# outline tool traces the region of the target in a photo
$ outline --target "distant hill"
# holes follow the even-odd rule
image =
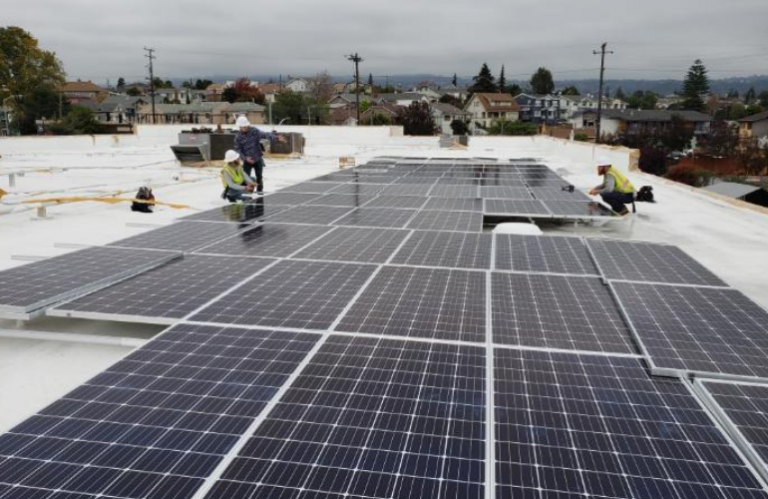
[[[653,80],[621,79],[609,79],[604,82],[612,96],[620,86],[626,95],[638,90],[651,91],[663,95],[668,95],[680,90],[682,86],[682,81],[673,79]],[[711,88],[714,93],[723,94],[735,89],[741,96],[753,87],[759,93],[768,89],[768,75],[761,76],[739,77],[710,80]],[[388,79],[389,83],[407,90],[423,81],[429,81],[441,86],[450,85],[453,75],[415,74],[409,75],[390,75]],[[555,83],[558,89],[571,85],[576,86],[582,94],[597,94],[599,86],[599,80],[595,79],[571,80],[561,80],[555,79]],[[251,79],[262,82],[272,81],[278,82],[280,75],[251,75]],[[203,77],[217,82],[236,80],[239,76],[227,75],[215,75]],[[457,78],[460,85],[469,85],[473,82],[471,77],[461,76]],[[528,82],[520,80],[510,80],[509,84],[516,83],[524,88]],[[350,77],[332,76],[334,81],[349,81]],[[386,82],[379,76],[375,83],[382,84]],[[361,79],[367,82],[367,74],[361,74]],[[174,85],[180,85],[183,80],[174,80]],[[287,76],[283,75],[283,81],[287,81]]]

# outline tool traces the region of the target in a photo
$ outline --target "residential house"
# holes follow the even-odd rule
[[[431,104],[432,114],[434,120],[441,133],[446,134],[452,134],[453,132],[450,125],[455,120],[457,120],[469,122],[472,118],[472,114],[469,112],[458,108],[450,104],[440,102]]]
[[[226,125],[233,124],[238,116],[245,115],[251,123],[256,124],[264,123],[264,106],[249,102],[243,103],[211,102],[190,104],[155,104],[155,123],[160,124],[187,124]],[[138,105],[136,118],[138,123],[153,123],[151,104],[144,103]]]
[[[656,109],[662,110],[666,110],[670,107],[678,105],[682,103],[684,99],[680,96],[676,95],[668,95],[668,96],[657,99]]]
[[[697,136],[705,136],[709,134],[710,125],[713,120],[710,115],[694,111],[639,110],[613,110],[609,109],[602,112],[601,123],[601,136],[625,134],[634,135],[648,133],[662,133],[670,129],[675,117],[679,118],[687,129],[691,130]],[[595,128],[597,119],[597,111],[587,110],[576,114],[570,121],[575,130]]]
[[[266,102],[270,103],[274,103],[276,99],[277,94],[279,94],[281,90],[280,85],[275,83],[267,83],[259,86],[259,90],[265,97]]]
[[[553,125],[557,123],[561,120],[560,111],[560,97],[552,95],[532,94],[521,93],[514,98],[520,109],[520,120],[528,123]]]
[[[374,96],[373,101],[378,104],[388,103],[406,107],[415,102],[424,102],[428,103],[432,102],[428,97],[419,93],[407,92],[405,93],[384,93]]]
[[[106,98],[109,94],[107,90],[90,81],[79,81],[72,82],[66,82],[58,91],[73,104],[78,104],[83,101],[89,99],[98,102]]]
[[[352,93],[342,93],[334,96],[329,100],[328,104],[331,109],[336,108],[342,108],[356,105],[357,99],[356,94]],[[359,99],[360,105],[364,102],[372,100],[370,96],[362,94],[360,94]]]
[[[307,79],[301,78],[291,78],[285,85],[286,89],[296,93],[306,93],[310,90],[311,84]]]
[[[333,93],[336,94],[340,94],[345,92],[346,90],[347,84],[345,83],[334,83],[333,86]]]
[[[361,114],[361,123],[371,123],[375,115],[380,115],[385,116],[391,123],[395,123],[399,118],[400,113],[406,108],[392,103],[385,103],[373,105]],[[354,112],[354,107],[352,109]]]
[[[441,92],[439,86],[429,82],[425,81],[411,89],[410,93],[417,93],[423,95],[428,98],[430,102],[436,102],[440,100],[444,94],[444,92]]]
[[[768,190],[764,187],[739,183],[725,182],[719,182],[703,188],[703,189],[713,193],[733,199],[739,200],[764,207],[768,207]]]
[[[596,110],[598,106],[598,102],[596,98],[591,95],[582,96],[560,95],[560,119],[568,121],[574,117],[576,113],[589,110]],[[610,98],[604,98],[602,103],[603,109],[615,109],[622,110],[627,109],[628,104],[624,101],[620,99]]]
[[[224,91],[228,85],[227,83],[213,83],[206,88],[205,93],[205,102],[218,102],[222,101],[222,95]]]
[[[470,129],[474,131],[478,128],[484,129],[492,126],[493,122],[501,120],[510,121],[519,121],[520,109],[516,101],[510,94],[502,93],[474,93],[463,109],[467,112],[471,115],[471,120]]]
[[[104,123],[132,123],[136,122],[137,108],[140,105],[147,104],[151,101],[150,97],[138,96],[140,97],[134,97],[123,95],[111,95],[102,101],[94,112],[97,120]]]
[[[768,137],[768,111],[746,117],[740,120],[739,119],[740,131],[740,136],[743,138],[757,138],[759,139]]]
[[[458,87],[452,84],[441,88],[440,91],[445,95],[449,95],[455,98],[463,101],[466,100],[469,95],[469,90],[465,87]]]
[[[332,125],[337,126],[357,126],[356,109],[347,107],[345,108],[332,108],[330,111],[330,120]]]

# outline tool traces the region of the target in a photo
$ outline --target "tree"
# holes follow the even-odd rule
[[[444,94],[439,100],[440,103],[445,103],[450,104],[458,108],[463,108],[464,103],[460,100],[462,99],[457,98],[452,95],[448,94]]]
[[[35,115],[35,110],[26,109],[26,105],[35,105],[36,100],[31,98],[35,92],[45,90],[53,92],[63,84],[65,77],[61,62],[57,58],[54,52],[44,50],[39,47],[38,42],[30,33],[18,27],[11,27],[0,28],[0,102],[13,95],[6,103],[16,110],[18,115],[24,116]],[[50,117],[55,115],[51,112]],[[56,100],[58,104],[58,95]]]
[[[513,84],[508,86],[507,89],[507,93],[511,94],[512,96],[516,96],[522,93],[522,89],[518,84],[514,83]]]
[[[580,94],[579,89],[578,91],[577,87],[570,85],[572,86],[566,86],[562,91],[562,95],[571,96],[579,96]]]
[[[457,75],[455,72],[452,79],[452,84],[454,87],[458,87],[458,84]]]
[[[640,156],[638,164],[641,171],[658,176],[662,176],[666,174],[667,168],[667,154],[664,149],[652,147],[643,147],[640,151]]]
[[[117,89],[118,91],[122,91],[124,89],[125,85],[125,80],[123,77],[119,77],[117,81]]]
[[[469,125],[463,120],[456,119],[451,121],[450,125],[453,135],[467,135],[469,132]]]
[[[757,95],[755,90],[752,86],[745,95],[744,101],[747,105],[751,104],[757,100]]]
[[[374,81],[372,73],[369,73],[368,81],[368,85],[371,87],[373,87],[374,83]]]
[[[500,93],[504,93],[506,91],[506,87],[505,68],[503,64],[500,71],[500,73],[497,86]]]
[[[538,132],[538,128],[533,124],[517,121],[499,120],[494,122],[488,130],[489,134],[494,135],[500,135],[521,136],[534,135]]]
[[[99,132],[99,124],[95,118],[92,110],[81,106],[73,106],[64,118],[62,123],[65,129],[69,131],[72,134],[94,134]]]
[[[306,124],[309,120],[313,123],[326,123],[329,115],[329,109],[326,103],[317,101],[310,96],[285,90],[277,95],[273,107],[273,119],[279,122],[283,119],[290,118],[290,123],[295,125]]]
[[[127,95],[134,97],[141,96],[142,92],[139,88],[134,86],[134,87],[129,88],[126,92]]]
[[[764,107],[764,108],[768,108],[768,91],[763,91],[758,95],[760,105]]]
[[[197,90],[206,90],[209,86],[213,84],[214,83],[210,80],[204,79],[197,79],[195,82],[194,88]]]
[[[750,116],[761,113],[764,111],[764,107],[762,106],[758,103],[748,105],[745,110],[746,114],[746,116]]]
[[[650,91],[642,91],[638,90],[625,99],[629,109],[638,109],[651,110],[655,109],[659,97],[654,93]]]
[[[403,126],[405,135],[420,136],[428,136],[436,134],[436,127],[429,104],[422,101],[415,101],[400,114],[400,120]]]
[[[739,120],[747,116],[746,107],[739,103],[737,103],[730,106],[728,110],[728,119],[733,120]]]
[[[737,157],[739,163],[742,167],[747,175],[757,176],[765,174],[766,169],[766,165],[768,165],[768,147],[762,146],[757,139],[751,139],[743,142],[739,148]]]
[[[550,94],[554,91],[555,87],[552,74],[549,70],[541,66],[530,79],[530,86],[533,93],[538,94]]]
[[[709,133],[701,144],[706,153],[711,156],[730,157],[734,155],[738,147],[739,139],[738,127],[733,126],[724,120],[718,120],[711,123]]]
[[[64,116],[70,111],[70,105],[69,101],[65,99],[61,99],[59,94],[50,88],[44,87],[38,87],[25,96],[22,101],[21,112],[18,116],[19,133],[24,134],[35,134],[37,130],[36,120],[41,119],[52,120],[59,116],[60,105]]]
[[[193,89],[194,87],[194,82],[190,79],[189,79],[182,82],[181,87],[187,89]]]
[[[704,112],[706,108],[704,98],[709,92],[709,81],[706,68],[700,59],[697,59],[690,68],[683,83],[683,90],[682,94],[683,98],[682,106],[684,109]]]
[[[222,100],[227,102],[232,103],[236,102],[238,98],[238,94],[234,87],[235,86],[227,86],[223,91],[221,97]]]
[[[738,99],[739,97],[739,93],[737,90],[733,89],[732,89],[728,92],[727,97],[729,99]]]
[[[469,89],[470,93],[490,93],[498,91],[495,83],[495,79],[492,74],[487,64],[484,62],[477,76],[473,77],[474,84]]]
[[[616,99],[625,100],[626,96],[621,86],[620,85],[616,91],[615,96]]]
[[[329,101],[333,94],[333,79],[327,71],[322,72],[318,73],[310,81],[310,93],[315,100],[322,101]]]

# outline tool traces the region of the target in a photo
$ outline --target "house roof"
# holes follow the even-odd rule
[[[710,122],[714,120],[710,115],[695,111],[687,111],[683,110],[679,111],[659,110],[638,110],[628,109],[624,110],[612,109],[604,109],[602,112],[604,118],[630,122],[662,122],[671,121],[673,116],[677,116],[686,121],[693,122]],[[573,115],[576,117],[589,113],[596,113],[596,110],[586,110]]]
[[[73,82],[66,82],[61,88],[60,86],[60,91],[64,93],[73,92],[96,92],[94,93],[106,92],[106,90],[90,81],[77,81]]]
[[[384,102],[394,102],[404,100],[409,100],[418,101],[423,99],[424,95],[420,93],[410,92],[406,92],[402,93],[385,93],[379,94],[376,98],[376,100]]]
[[[229,103],[220,110],[226,112],[259,112],[264,111],[265,108],[266,107],[252,102],[237,102],[233,103]]]
[[[761,121],[768,120],[768,111],[764,111],[766,112],[759,113],[754,115],[748,116],[738,121],[742,122],[756,122]]]
[[[512,111],[519,112],[519,106],[515,100],[516,99],[509,94],[505,93],[475,93],[474,95],[481,103],[487,112],[507,112]],[[497,105],[497,103],[508,103],[512,105]]]
[[[435,110],[439,110],[442,114],[453,115],[462,115],[464,116],[471,115],[471,113],[458,108],[450,104],[446,103],[435,103],[430,106]]]
[[[736,199],[741,198],[754,192],[761,190],[761,188],[756,186],[729,182],[721,182],[702,188],[705,190],[721,195]]]
[[[258,87],[261,92],[265,94],[269,94],[276,93],[280,91],[280,85],[275,83],[270,83],[266,84],[263,84]]]
[[[396,116],[405,108],[396,104],[392,103],[385,102],[385,103],[378,104],[370,107],[360,115],[362,116],[366,116],[372,113],[377,114],[387,114],[392,117]]]
[[[110,95],[100,103],[99,112],[114,112],[119,105],[124,109],[128,109],[135,108],[140,103],[146,103],[150,99],[146,97],[136,96]]]

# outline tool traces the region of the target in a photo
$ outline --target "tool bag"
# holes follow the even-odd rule
[[[132,201],[131,210],[135,212],[148,213],[152,213],[155,199],[151,188],[144,186],[146,187],[140,187],[135,197],[136,201]]]
[[[638,202],[648,202],[653,203],[655,202],[654,198],[653,189],[651,186],[643,186],[638,191],[635,196],[635,200]]]

